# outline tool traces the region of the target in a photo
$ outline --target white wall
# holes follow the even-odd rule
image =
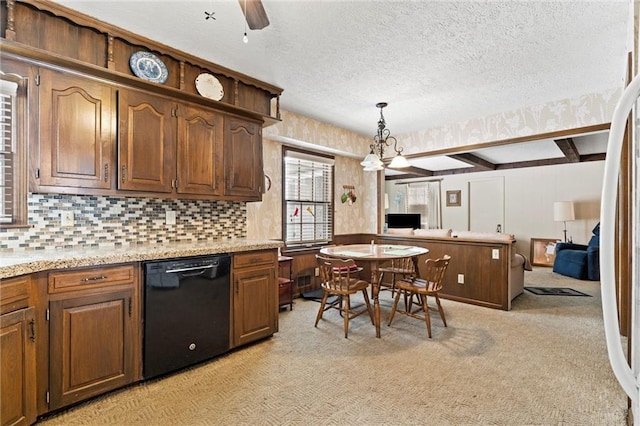
[[[588,243],[593,228],[599,221],[599,213],[604,161],[580,163],[462,174],[442,177],[442,195],[443,229],[468,230],[468,182],[474,180],[485,179],[489,177],[503,176],[505,185],[505,214],[503,232],[515,235],[517,252],[530,255],[530,238],[563,238],[563,223],[553,221],[553,202],[558,201],[574,201],[576,220],[567,223],[567,237],[571,236],[574,242],[584,244]],[[462,205],[458,207],[447,207],[444,198],[447,190],[462,190]],[[386,187],[390,200],[390,208],[388,212],[398,211],[393,203],[396,187],[393,181],[388,181]]]

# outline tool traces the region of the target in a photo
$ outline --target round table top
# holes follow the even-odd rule
[[[320,248],[320,253],[327,256],[346,259],[363,260],[384,260],[411,257],[427,254],[429,250],[423,247],[402,245],[378,244],[353,244],[349,245],[339,245]]]

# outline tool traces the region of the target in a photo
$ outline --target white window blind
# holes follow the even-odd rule
[[[286,150],[284,156],[284,216],[284,241],[289,246],[322,244],[331,241],[333,226],[333,159],[296,151]]]
[[[408,213],[421,213],[421,227],[424,229],[439,229],[442,227],[440,194],[441,192],[441,181],[404,183],[405,187],[406,195],[402,197],[404,200],[404,211]]]
[[[0,134],[1,132],[0,152],[0,223],[13,223],[15,205],[14,201],[15,197],[14,189],[15,171],[16,139],[16,125],[15,100],[18,87],[16,83],[3,80],[0,80]]]

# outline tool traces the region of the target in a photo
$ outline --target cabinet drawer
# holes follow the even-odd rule
[[[277,254],[275,250],[269,250],[267,251],[260,251],[238,254],[234,255],[233,265],[235,269],[236,268],[248,267],[256,265],[271,264],[275,264],[276,260],[276,254]]]
[[[134,265],[124,265],[112,267],[83,269],[70,271],[51,272],[48,276],[48,289],[50,293],[69,291],[73,291],[98,287],[112,286],[130,283],[134,282]]]
[[[0,280],[0,314],[2,314],[27,307],[29,302],[30,290],[30,277],[28,275],[18,277]]]

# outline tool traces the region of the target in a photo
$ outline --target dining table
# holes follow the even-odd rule
[[[372,297],[374,304],[374,322],[376,330],[376,337],[380,339],[380,309],[379,298],[380,286],[378,269],[381,264],[394,259],[411,258],[414,263],[416,274],[419,274],[418,261],[418,257],[429,252],[427,248],[416,246],[403,245],[375,244],[373,242],[370,244],[353,244],[329,246],[320,249],[320,253],[325,256],[342,259],[352,259],[361,265],[366,262],[370,267],[371,273]]]

